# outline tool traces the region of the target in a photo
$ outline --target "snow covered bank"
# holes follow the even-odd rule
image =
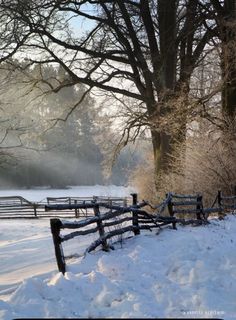
[[[211,318],[236,319],[236,237],[236,216],[230,215],[223,221],[213,220],[210,225],[199,227],[178,227],[177,231],[169,229],[163,231],[158,235],[148,232],[125,241],[117,246],[116,250],[109,253],[97,252],[76,260],[69,264],[68,271],[64,277],[55,271],[50,275],[42,275],[27,278],[6,301],[0,301],[0,318],[5,320],[22,317],[46,317],[75,318],[122,317],[133,318],[137,317],[152,318],[164,317]],[[30,241],[27,248],[31,247]]]

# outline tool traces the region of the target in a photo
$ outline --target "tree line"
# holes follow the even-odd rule
[[[75,108],[83,96],[85,89],[83,85],[63,87],[57,94],[47,90],[47,86],[53,85],[56,80],[65,81],[67,76],[63,69],[50,66],[33,66],[28,70],[27,62],[12,61],[13,67],[9,69],[9,65],[2,65],[1,82],[1,99],[2,121],[1,134],[2,138],[1,149],[0,186],[4,187],[8,186],[27,187],[37,186],[64,187],[71,185],[89,185],[109,183],[120,184],[127,184],[127,173],[124,171],[139,160],[134,153],[131,160],[128,156],[132,153],[130,149],[123,152],[107,181],[104,173],[105,169],[103,147],[99,139],[100,135],[107,136],[107,143],[112,140],[110,136],[112,131],[110,124],[106,128],[99,126],[104,116],[99,114],[99,109],[95,107],[94,99],[89,95]],[[20,70],[16,69],[16,64]]]

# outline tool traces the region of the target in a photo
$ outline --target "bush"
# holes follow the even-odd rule
[[[186,193],[203,193],[204,206],[211,206],[217,194],[217,190],[222,190],[223,194],[232,194],[235,192],[236,178],[236,144],[233,133],[228,131],[223,134],[216,132],[189,137],[184,145],[178,145],[174,154],[171,166],[169,171],[161,174],[158,180],[158,186],[156,191],[154,176],[153,158],[149,152],[145,161],[135,169],[130,178],[130,183],[136,187],[141,197],[155,204],[160,202],[164,199],[167,192]]]

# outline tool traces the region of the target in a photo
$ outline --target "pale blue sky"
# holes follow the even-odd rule
[[[75,32],[79,32],[83,33],[84,31],[88,31],[92,29],[95,25],[95,22],[86,18],[78,17],[77,18],[76,16],[71,18],[70,23],[72,27]],[[82,11],[89,14],[96,14],[96,10],[95,10],[93,5],[89,4],[86,4],[81,7],[81,11]]]

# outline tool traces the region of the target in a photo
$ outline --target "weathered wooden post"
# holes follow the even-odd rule
[[[234,186],[234,193],[233,206],[234,206],[233,210],[235,210],[236,208],[236,186]]]
[[[77,219],[79,215],[78,214],[78,210],[79,209],[75,208],[75,216]],[[77,205],[77,200],[74,200],[74,204]]]
[[[101,217],[100,219],[100,214],[99,205],[95,205],[94,208],[94,213],[96,217],[98,217],[97,225],[99,233],[100,238],[101,237],[104,237],[105,233],[104,228],[102,221]],[[106,240],[103,240],[102,243],[102,250],[105,251],[109,251],[109,246]]]
[[[223,219],[222,204],[222,194],[220,190],[218,192],[217,199],[219,211],[218,210],[218,215],[219,219]]]
[[[138,212],[136,211],[132,211],[132,222],[134,229],[134,235],[139,235],[140,233],[138,217]],[[133,193],[131,194],[132,198],[132,206],[137,206],[138,202],[138,195],[137,193]]]
[[[197,200],[196,211],[197,220],[202,220],[201,215],[203,214],[202,205],[202,195],[199,195],[198,193],[196,200]]]
[[[34,216],[37,217],[37,207],[36,203],[33,203]]]
[[[138,194],[136,193],[131,193],[132,199],[132,206],[136,206],[138,202]]]
[[[112,212],[112,207],[113,203],[111,198],[108,198],[108,205],[110,206],[110,210],[108,211]]]
[[[169,214],[172,218],[174,215],[173,209],[173,205],[171,200],[170,198],[167,204],[168,209],[169,213]],[[166,198],[170,197],[169,196],[168,192],[166,195]]]
[[[166,196],[166,198],[170,197],[168,202],[167,205],[170,217],[174,218],[174,214],[172,200],[169,193],[167,193]],[[174,221],[173,220],[172,225],[173,229],[177,230],[176,226],[176,222]]]
[[[61,243],[60,230],[62,226],[60,219],[59,219],[53,218],[55,219],[50,219],[50,223],[51,231],[53,239],[54,246],[56,259],[58,268],[58,270],[64,274],[66,270],[65,260],[63,251]]]

